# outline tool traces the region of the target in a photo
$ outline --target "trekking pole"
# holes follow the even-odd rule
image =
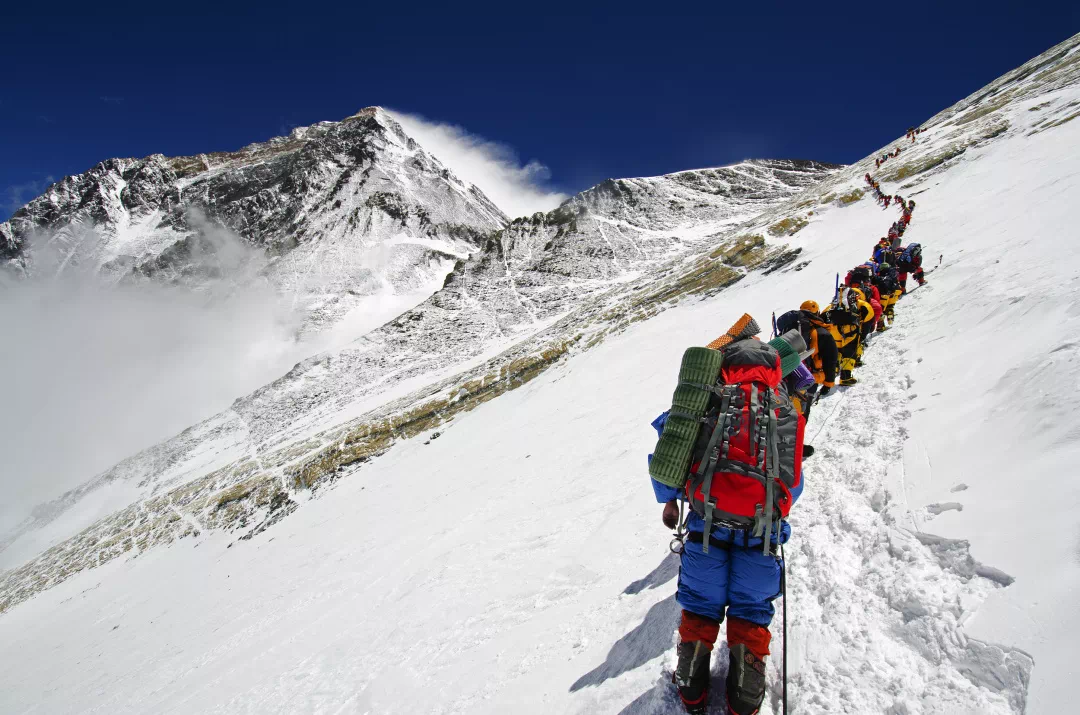
[[[770,339],[777,337],[777,325],[776,321],[775,310],[772,314],[772,334],[770,337]]]
[[[783,715],[787,715],[787,667],[788,645],[787,623],[786,612],[786,577],[787,567],[783,544],[780,544],[781,562],[781,584],[782,606],[782,626],[783,642],[782,665],[782,711]]]

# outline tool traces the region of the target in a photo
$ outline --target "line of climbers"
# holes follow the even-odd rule
[[[902,147],[898,146],[895,150],[888,152],[880,157],[875,159],[875,164],[876,168],[878,168],[889,159],[898,157],[902,151]]]
[[[890,227],[889,235],[890,239],[902,235],[910,221],[915,207],[915,200],[905,201],[901,195],[887,195],[881,190],[880,183],[875,180],[867,173],[864,177],[877,203],[882,205],[883,210],[888,209],[893,202],[903,210],[901,218]]]
[[[885,195],[868,173],[866,178],[885,205],[893,200],[902,210],[902,219],[874,246],[872,259],[848,272],[842,286],[838,276],[833,302],[822,311],[813,299],[775,320],[775,338],[765,343],[756,337],[762,330],[748,313],[708,347],[686,349],[671,407],[652,423],[660,437],[648,463],[654,494],[663,507],[663,524],[676,532],[670,548],[682,558],[676,598],[681,607],[677,666],[672,678],[687,713],[705,714],[710,687],[710,657],[726,615],[729,664],[726,682],[726,704],[729,715],[757,714],[765,695],[773,601],[784,592],[783,546],[792,534],[786,517],[803,490],[802,459],[812,457],[813,447],[803,442],[806,421],[814,404],[833,390],[837,379],[842,387],[857,384],[853,375],[874,335],[889,328],[895,319],[895,304],[905,292],[908,273],[923,284],[920,245],[900,246],[900,237],[910,222],[915,202]],[[786,652],[783,696],[786,713]]]
[[[898,157],[902,151],[902,147],[898,146],[893,150],[886,153],[875,159],[875,167],[878,168],[889,159]],[[913,144],[916,140],[918,134],[922,133],[926,129],[910,127],[907,131],[905,138],[910,140]]]

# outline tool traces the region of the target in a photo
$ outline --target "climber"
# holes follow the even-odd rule
[[[757,424],[763,414],[777,414],[772,427],[731,432],[717,424],[721,405],[728,405],[727,399],[711,392],[701,423],[670,410],[652,423],[662,435],[649,465],[654,494],[664,506],[662,520],[669,529],[679,527],[680,500],[692,507],[684,525],[688,533],[682,546],[677,601],[682,608],[679,630],[678,661],[672,680],[688,713],[705,714],[710,688],[710,659],[722,622],[727,619],[726,639],[730,655],[726,685],[727,712],[737,715],[757,714],[766,693],[765,660],[769,654],[773,600],[780,594],[783,565],[778,549],[792,533],[785,517],[802,492],[801,461],[813,451],[803,445],[804,420],[790,400],[785,379],[800,366],[806,345],[796,330],[764,343],[754,337],[760,330],[750,316],[746,316],[715,343],[722,353],[709,377],[719,375],[717,384],[733,391],[732,412],[723,420],[737,420],[733,424]],[[755,455],[759,434],[768,452],[779,455],[776,464],[763,473]],[[718,435],[732,435],[724,443],[722,463],[711,449]],[[681,458],[668,458],[684,446],[690,450],[688,474]],[[693,431],[711,446],[700,448],[701,439],[684,439],[686,427],[698,423]],[[760,409],[761,400],[769,400],[772,410]],[[681,369],[680,385],[687,384]],[[683,359],[687,370],[689,350]]]
[[[853,289],[860,295],[859,307],[861,311],[860,316],[862,320],[859,345],[856,357],[856,367],[861,367],[863,363],[862,356],[869,345],[873,336],[876,332],[878,323],[883,312],[877,288],[873,286],[868,278]]]
[[[901,293],[896,270],[888,263],[883,262],[879,265],[878,272],[871,280],[881,296],[881,303],[883,310],[883,315],[877,329],[880,333],[886,330],[892,325],[895,318],[895,304]]]
[[[787,311],[776,320],[777,333],[783,334],[793,330],[798,330],[812,355],[804,359],[804,364],[809,370],[815,382],[806,392],[806,400],[801,400],[801,413],[808,419],[812,406],[818,397],[828,394],[834,386],[839,366],[837,342],[840,338],[835,327],[829,324],[820,314],[818,304],[811,299],[803,303],[798,310]],[[793,401],[803,396],[792,393]]]
[[[908,274],[911,273],[913,278],[921,285],[926,283],[922,266],[921,244],[915,243],[898,250],[896,261],[899,282],[903,293],[906,294],[906,282]]]
[[[806,319],[808,326],[803,336],[813,354],[803,362],[810,370],[818,386],[815,399],[803,411],[804,416],[808,418],[812,404],[818,398],[826,396],[834,387],[840,359],[837,345],[841,337],[836,327],[827,322],[820,313],[818,303],[812,300],[808,300],[801,304],[800,309]]]
[[[890,249],[891,239],[887,237],[882,237],[877,243],[872,250],[872,261],[879,264],[885,262],[887,258],[891,258]]]
[[[877,270],[877,264],[872,261],[868,262],[853,269],[848,274],[845,280],[845,284],[859,291],[861,300],[868,304],[872,312],[868,323],[864,318],[862,329],[861,343],[863,348],[870,342],[870,338],[875,331],[883,313],[883,308],[879,291],[873,284],[873,278]],[[861,365],[861,360],[857,360],[856,368]],[[860,349],[859,353],[860,357],[862,353]]]
[[[843,287],[837,300],[822,312],[822,318],[835,328],[836,345],[838,349],[840,372],[839,384],[844,387],[857,384],[857,379],[852,375],[855,365],[860,342],[859,340],[861,325],[857,296],[849,288]]]

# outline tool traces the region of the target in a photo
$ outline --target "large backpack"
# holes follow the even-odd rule
[[[912,272],[921,265],[921,244],[914,243],[907,246],[901,254],[898,263],[898,267],[901,272]]]
[[[687,424],[695,421],[697,433],[685,471],[676,479],[667,480],[671,475],[668,469],[661,479],[649,466],[653,479],[684,488],[691,508],[705,520],[705,535],[711,533],[714,524],[743,529],[753,528],[752,535],[763,539],[763,551],[770,551],[770,538],[779,521],[788,515],[792,502],[791,490],[800,485],[804,422],[781,386],[780,356],[772,346],[754,339],[742,339],[723,348],[719,373],[713,384],[679,382],[673,406],[652,463],[656,463],[669,428],[675,432],[685,436]],[[695,389],[707,399],[702,417],[676,408],[687,399],[679,399],[680,390]],[[706,537],[701,546],[707,553],[709,543]]]
[[[809,342],[809,336],[811,327],[809,320],[806,315],[802,310],[790,310],[781,315],[776,322],[776,331],[777,335],[782,335],[792,330],[798,330],[805,341]]]
[[[869,281],[871,274],[871,269],[865,265],[860,265],[851,270],[848,275],[850,279],[849,285],[860,284]]]

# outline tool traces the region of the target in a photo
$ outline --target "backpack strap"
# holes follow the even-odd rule
[[[760,419],[760,410],[756,409],[757,405],[757,394],[755,386],[754,393],[754,404],[751,411],[751,421],[756,439],[752,442],[755,452],[753,465],[761,475],[761,480],[766,492],[766,501],[768,501],[769,477],[767,471],[771,458],[768,449],[768,418]],[[762,519],[764,512],[764,505],[758,504],[754,522],[753,533],[754,537],[761,537],[763,533]]]
[[[770,543],[774,524],[775,504],[775,485],[779,477],[778,465],[779,461],[779,456],[777,430],[777,417],[772,405],[771,392],[765,397],[765,407],[767,415],[766,423],[766,477],[765,488],[766,496],[764,505],[759,506],[755,520],[753,535],[763,538],[763,553],[768,554],[770,550]]]
[[[700,462],[696,474],[695,483],[700,484],[704,503],[705,534],[711,534],[716,499],[711,495],[711,487],[716,463],[722,458],[727,458],[730,441],[729,429],[731,404],[738,387],[733,385],[726,385],[718,391],[722,400],[716,424],[706,450],[709,458]],[[703,553],[708,553],[710,542],[704,541],[702,545]]]
[[[720,395],[720,388],[714,385],[708,385],[703,383],[699,383],[686,381],[680,381],[677,385],[692,387],[696,389]]]
[[[751,466],[759,468],[761,459],[761,449],[760,440],[755,442],[755,434],[758,430],[760,409],[759,404],[759,391],[757,385],[752,383],[750,386],[750,401],[748,411],[748,446],[751,452],[750,457],[753,461]]]
[[[704,417],[700,417],[694,414],[679,411],[671,410],[668,414],[669,417],[673,417],[685,419],[704,424],[709,421]]]

